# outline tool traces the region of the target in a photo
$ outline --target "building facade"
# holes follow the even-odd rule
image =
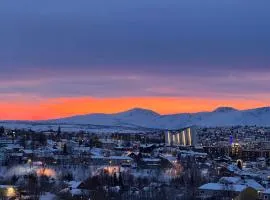
[[[183,129],[179,131],[169,131],[165,132],[165,144],[169,146],[196,146],[197,144],[197,140],[196,131],[194,127],[190,127]]]

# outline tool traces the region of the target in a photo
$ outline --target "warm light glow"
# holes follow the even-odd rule
[[[26,99],[15,98],[9,101],[5,100],[0,100],[1,115],[0,119],[28,119],[32,120],[64,117],[78,114],[97,113],[114,113],[124,111],[135,107],[139,107],[152,110],[162,114],[167,114],[189,112],[210,111],[220,106],[231,106],[240,109],[244,109],[265,106],[267,105],[267,103],[254,100],[232,99],[212,99],[188,97],[139,97],[105,98],[78,97],[74,98],[61,98],[39,99],[30,96]]]
[[[168,131],[167,135],[168,133],[168,144],[171,145],[171,140],[170,136],[171,136],[170,132]]]
[[[188,131],[189,143],[189,145],[192,145],[192,142],[191,131],[189,127],[187,131]]]
[[[180,143],[180,133],[177,133],[178,146]]]
[[[240,146],[240,144],[236,142],[237,143],[232,143],[232,146],[237,147],[235,146]]]
[[[185,135],[185,131],[182,131],[182,137],[183,145],[186,146],[186,140]]]
[[[9,197],[15,197],[16,195],[16,190],[12,187],[8,187],[6,192],[6,196]]]
[[[38,168],[36,172],[38,176],[41,176],[54,177],[56,176],[56,172],[54,170],[47,168],[40,168],[39,170]]]
[[[176,138],[174,134],[173,136],[173,144],[177,143],[176,142]]]
[[[104,171],[110,175],[112,175],[117,172],[119,171],[119,166],[106,166],[108,167],[104,167]]]

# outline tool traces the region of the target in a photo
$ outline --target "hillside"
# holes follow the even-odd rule
[[[137,108],[124,112],[113,114],[90,114],[86,115],[74,116],[66,118],[52,120],[46,121],[50,123],[79,124],[87,124],[98,125],[113,126],[134,127],[132,128],[139,127],[155,128],[164,129],[173,129],[180,128],[193,125],[202,126],[224,126],[247,125],[270,126],[270,107],[265,107],[247,110],[238,110],[233,108],[227,107],[220,107],[211,112],[189,113],[178,114],[168,115],[161,115],[153,111],[139,108]]]

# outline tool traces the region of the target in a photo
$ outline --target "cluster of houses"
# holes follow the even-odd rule
[[[204,199],[208,199],[219,198],[221,199],[225,197],[228,199],[242,200],[263,199],[269,199],[269,191],[265,189],[266,188],[253,179],[245,178],[241,177],[237,177],[231,176],[233,177],[224,177],[220,178],[218,182],[212,183],[207,183],[199,187],[200,194],[200,198]]]
[[[15,183],[10,185],[11,181],[6,181],[6,177],[14,167],[19,166],[26,169],[23,173],[34,172],[38,175],[45,175],[51,177],[50,182],[54,179],[62,179],[65,174],[64,186],[56,192],[48,190],[40,196],[41,200],[44,195],[53,196],[69,194],[73,197],[83,198],[91,196],[91,190],[87,189],[86,181],[92,180],[88,177],[100,176],[104,173],[122,180],[109,186],[104,184],[103,190],[123,195],[139,195],[148,198],[155,198],[166,191],[172,195],[173,200],[192,198],[197,199],[233,199],[237,200],[254,199],[260,199],[265,200],[270,199],[269,183],[270,173],[266,158],[262,156],[254,160],[235,159],[226,153],[212,153],[207,147],[200,145],[196,132],[189,128],[178,131],[172,131],[161,134],[153,134],[152,138],[145,134],[137,135],[128,134],[128,136],[122,134],[100,135],[85,133],[67,134],[53,131],[38,133],[17,132],[12,130],[0,135],[0,194],[3,199],[10,199],[18,196],[19,186]],[[137,181],[130,181],[131,177]],[[85,169],[84,175],[80,172]],[[15,176],[17,171],[13,170]],[[36,137],[31,137],[34,133]],[[22,199],[22,195],[17,198]]]

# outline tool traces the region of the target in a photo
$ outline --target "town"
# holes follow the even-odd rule
[[[270,0],[261,1],[213,0],[137,0],[133,1],[125,0],[104,1],[99,0],[0,0],[0,187],[0,200],[270,200],[270,10]]]
[[[27,199],[40,200],[55,199],[71,199],[100,200],[104,199],[129,200],[160,199],[164,200],[215,199],[270,199],[269,181],[270,177],[270,128],[253,126],[219,127],[212,128],[198,127],[189,127],[178,130],[171,130],[150,132],[122,133],[94,133],[79,131],[73,133],[62,131],[60,125],[56,130],[42,131],[38,132],[33,130],[15,129],[0,127],[0,199]]]

